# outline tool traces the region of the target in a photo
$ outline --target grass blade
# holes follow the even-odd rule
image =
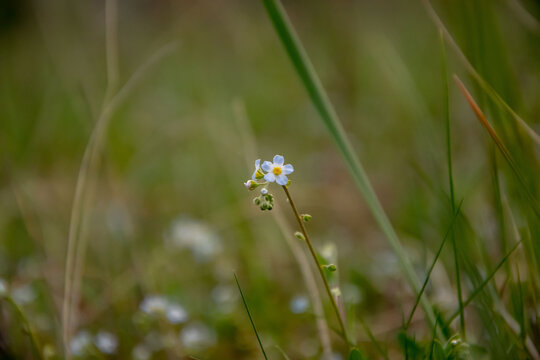
[[[284,9],[278,0],[262,0],[271,21],[282,43],[292,62],[295,69],[306,89],[310,98],[343,158],[355,183],[359,189],[376,221],[389,242],[412,289],[418,294],[420,289],[419,281],[394,229],[375,192],[361,163],[347,137],[338,116],[313,67]],[[432,307],[426,299],[422,298],[422,305],[429,323],[433,327],[436,321]]]
[[[450,113],[449,102],[449,90],[447,66],[446,54],[444,40],[442,31],[440,35],[441,41],[442,67],[444,107],[446,128],[447,161],[447,163],[449,182],[449,189],[452,213],[456,213],[452,162],[451,139]],[[450,232],[452,242],[456,275],[457,295],[460,312],[460,327],[463,338],[466,338],[465,325],[465,318],[463,308],[463,302],[461,280],[461,274],[459,261],[456,242],[455,233],[452,226]]]
[[[490,136],[510,166],[517,179],[520,183],[525,195],[529,198],[530,202],[529,203],[536,215],[540,218],[540,211],[537,200],[531,192],[524,177],[520,171],[518,166],[511,154],[491,125],[473,98],[457,75],[454,75],[454,79],[480,122],[488,132]]]
[[[379,342],[375,337],[372,331],[371,330],[362,318],[360,318],[360,323],[371,341],[383,359],[388,360],[389,360],[388,354],[387,353],[383,348]]]
[[[418,295],[417,295],[415,303],[409,315],[406,323],[404,327],[405,330],[409,328],[411,322],[414,314],[420,302],[420,298],[421,298],[426,288],[430,278],[432,272],[439,258],[445,244],[450,234],[453,230],[454,225],[457,218],[460,213],[462,202],[461,202],[453,216],[450,224],[435,256],[433,261],[428,270],[426,277]]]
[[[265,359],[268,360],[267,356],[261,341],[257,330],[250,312],[247,303],[240,285],[237,277],[236,273],[234,273],[234,277],[239,291],[242,298],[243,304],[245,308],[256,336],[259,345]]]
[[[469,296],[466,301],[463,302],[463,307],[468,306],[474,299],[492,279],[500,268],[502,267],[509,258],[512,253],[518,248],[522,241],[518,241],[508,252],[492,271],[482,282]],[[455,311],[446,323],[450,324],[459,314],[459,310]]]

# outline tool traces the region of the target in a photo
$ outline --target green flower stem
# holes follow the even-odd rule
[[[300,227],[301,231],[305,238],[306,243],[312,256],[324,285],[327,294],[337,317],[341,333],[350,350],[351,347],[349,338],[341,315],[335,300],[332,294],[327,280],[322,269],[322,267],[318,259],[307,232],[304,224],[302,219],[288,190],[287,186],[282,186],[285,192],[291,207],[298,223]]]

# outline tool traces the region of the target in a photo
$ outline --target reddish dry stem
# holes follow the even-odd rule
[[[500,143],[499,139],[496,133],[487,120],[485,116],[462,82],[457,75],[454,74],[454,79],[459,87],[461,91],[464,95],[469,104],[473,110],[478,119],[490,134],[491,137],[498,143]]]

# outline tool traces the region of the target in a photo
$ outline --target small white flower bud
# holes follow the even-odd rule
[[[260,193],[264,195],[268,194],[268,190],[266,188],[262,188],[260,192],[262,192]]]
[[[245,188],[251,191],[258,187],[260,184],[252,180],[247,180],[244,184]]]
[[[306,240],[304,236],[301,232],[297,231],[294,235],[299,239],[304,241]]]

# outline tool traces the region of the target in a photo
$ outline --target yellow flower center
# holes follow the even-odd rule
[[[275,166],[272,171],[275,175],[279,175],[283,172],[282,171],[281,167],[277,166]]]

